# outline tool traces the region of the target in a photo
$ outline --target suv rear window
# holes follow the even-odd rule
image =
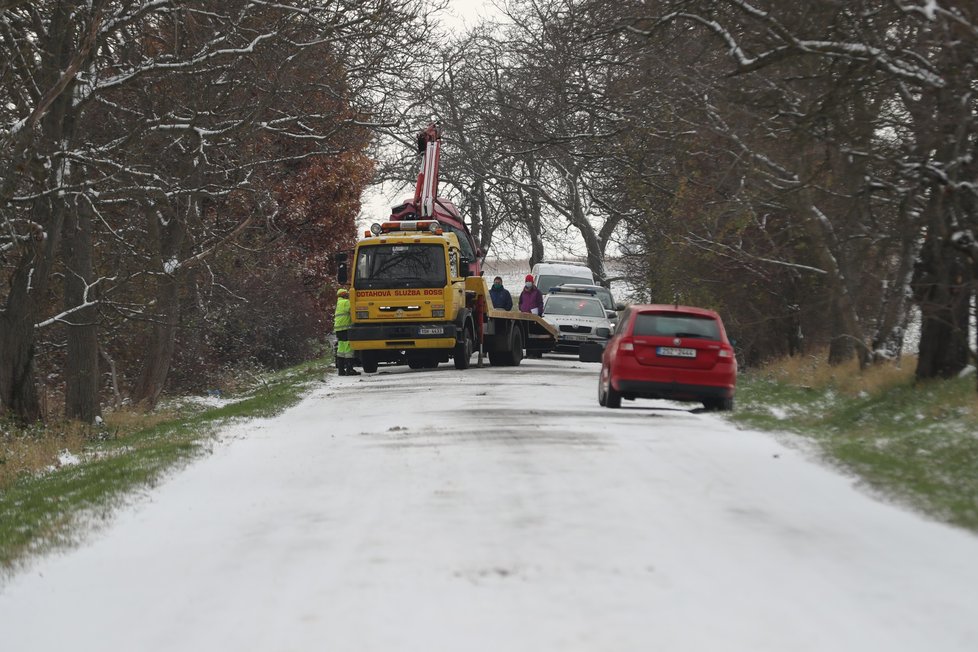
[[[557,314],[562,315],[577,315],[591,317],[606,317],[600,301],[589,296],[563,296],[550,294],[548,297],[544,307],[544,313],[551,315]]]
[[[720,340],[720,336],[718,324],[714,318],[695,315],[648,313],[641,313],[636,316],[633,332],[633,336],[657,336],[701,338],[712,340]]]

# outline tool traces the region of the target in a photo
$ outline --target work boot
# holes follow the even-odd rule
[[[342,376],[347,375],[344,358],[337,358],[336,362],[337,370],[337,375]]]
[[[351,358],[346,358],[346,375],[355,376],[362,374],[354,369],[354,360]]]

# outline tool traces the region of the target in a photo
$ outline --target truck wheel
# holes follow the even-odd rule
[[[422,369],[425,365],[426,360],[422,356],[418,355],[408,355],[407,359],[407,363],[410,369],[414,370],[418,370]]]
[[[464,330],[464,337],[463,341],[456,344],[453,355],[455,368],[460,370],[469,369],[471,357],[473,352],[473,337],[470,328],[466,327]]]
[[[378,361],[370,353],[365,352],[362,354],[361,365],[365,373],[376,373],[378,368]]]
[[[522,333],[519,327],[514,325],[510,342],[510,349],[507,353],[506,365],[510,366],[518,366],[523,358],[523,340]]]

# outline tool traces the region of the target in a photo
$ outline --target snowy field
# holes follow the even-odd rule
[[[636,651],[972,651],[978,646],[978,538],[873,499],[783,437],[737,430],[716,416],[666,402],[626,402],[618,412],[596,406],[595,366],[546,357],[512,369],[383,369],[379,375],[330,379],[306,400],[276,419],[231,426],[215,453],[168,479],[77,550],[41,560],[0,588],[0,647],[10,651],[147,651],[280,650],[501,652]]]

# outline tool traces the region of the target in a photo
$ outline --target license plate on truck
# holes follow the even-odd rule
[[[585,341],[588,337],[584,335],[563,335],[562,338],[566,341]]]
[[[657,347],[657,356],[669,357],[696,358],[696,349],[688,348],[666,347]]]
[[[440,335],[444,334],[444,327],[421,327],[418,331],[419,335]]]

